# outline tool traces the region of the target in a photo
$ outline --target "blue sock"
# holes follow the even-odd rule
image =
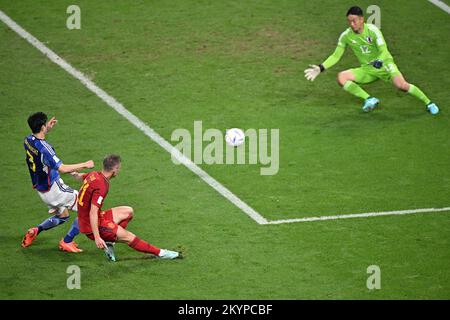
[[[69,243],[73,241],[74,237],[78,235],[80,233],[79,228],[78,222],[78,218],[75,218],[70,229],[64,238],[64,242],[67,243]]]
[[[38,226],[38,232],[45,231],[43,230],[48,230],[57,226],[65,222],[69,219],[69,216],[63,218],[59,217],[56,215],[53,216],[47,219],[40,224]]]

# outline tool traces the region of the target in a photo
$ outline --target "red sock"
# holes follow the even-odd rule
[[[135,250],[146,253],[150,253],[154,255],[159,255],[160,251],[160,249],[142,240],[136,236],[134,240],[133,241],[129,243],[129,246]]]
[[[129,217],[121,221],[119,224],[122,228],[126,229],[126,228],[128,224],[133,218],[133,217],[131,214]]]

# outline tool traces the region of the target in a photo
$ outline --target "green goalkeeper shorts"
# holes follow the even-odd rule
[[[385,62],[381,68],[377,69],[371,65],[364,65],[358,68],[354,68],[350,69],[355,77],[355,83],[365,84],[373,82],[379,79],[381,79],[388,82],[392,80],[395,76],[402,75],[398,68],[394,62]]]

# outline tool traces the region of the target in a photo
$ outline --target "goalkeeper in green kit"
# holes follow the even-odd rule
[[[420,100],[425,104],[427,111],[434,115],[439,114],[439,109],[437,105],[431,102],[429,98],[416,86],[407,82],[397,67],[392,56],[388,50],[386,43],[381,32],[375,25],[364,23],[363,10],[356,6],[349,9],[347,13],[347,19],[350,27],[341,34],[339,38],[337,47],[333,54],[326,59],[321,65],[310,65],[310,68],[305,70],[305,77],[309,80],[313,81],[320,73],[330,68],[338,62],[342,56],[347,46],[351,48],[362,66],[340,72],[337,76],[337,80],[344,90],[364,100],[363,111],[368,112],[374,109],[379,103],[378,99],[369,95],[366,91],[361,88],[358,84],[367,84],[375,81],[379,79],[386,81],[390,81],[399,89],[406,92]]]

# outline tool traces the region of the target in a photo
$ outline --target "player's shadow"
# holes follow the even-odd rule
[[[295,92],[282,92],[283,99],[291,95],[296,101],[303,102],[298,104],[299,109],[309,109],[307,115],[310,111],[314,114],[320,113],[324,116],[319,120],[321,125],[339,128],[355,128],[355,129],[369,125],[400,123],[413,120],[420,120],[430,116],[428,112],[412,99],[408,100],[404,97],[401,99],[395,96],[388,97],[382,100],[380,105],[374,110],[370,112],[363,112],[361,108],[362,104],[360,99],[345,99],[344,103],[339,97],[331,95],[328,103],[323,103],[323,99],[311,96],[311,92],[300,91]],[[313,119],[317,122],[317,116]]]
[[[171,260],[168,260],[160,259],[156,257],[149,255],[143,255],[145,256],[135,257],[119,257],[115,263],[121,262],[132,261],[140,261],[149,260],[153,262],[151,263],[157,263],[183,259],[184,258],[179,258]]]
[[[390,108],[389,106],[377,108],[377,109],[367,113],[360,110],[350,110],[348,106],[329,106],[336,111],[340,111],[336,109],[345,109],[345,111],[328,113],[321,124],[325,127],[330,126],[337,128],[367,128],[367,126],[382,126],[414,120],[422,119],[430,115],[425,112],[417,112],[405,110],[394,110],[394,107]]]
[[[128,257],[127,256],[123,257],[122,256],[118,258],[117,262],[124,261],[140,261],[145,260],[166,261],[168,260],[163,259],[159,259],[159,258],[153,255],[149,255],[148,253],[148,255]],[[178,260],[185,259],[186,255],[186,250],[179,247],[175,249],[180,253],[180,256],[177,258],[172,260]]]
[[[159,260],[155,257],[150,255],[142,255],[144,256],[126,257],[121,257],[117,259],[116,264],[117,262],[132,261],[136,261],[149,260],[153,260],[157,261]]]

